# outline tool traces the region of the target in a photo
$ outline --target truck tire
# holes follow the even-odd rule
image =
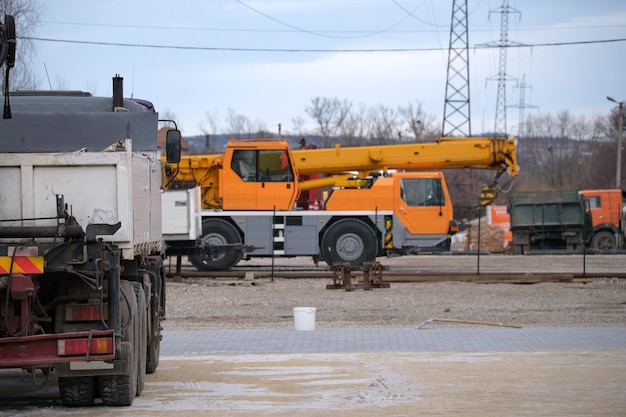
[[[94,400],[96,396],[96,378],[91,376],[85,376],[81,377],[62,377],[58,378],[59,391],[63,404],[68,407],[85,407],[93,405]]]
[[[132,282],[137,300],[137,308],[138,336],[136,345],[137,363],[137,390],[136,395],[139,396],[142,392],[145,385],[147,350],[147,312],[146,297],[143,285],[139,282]]]
[[[137,351],[138,323],[137,316],[137,299],[132,285],[126,280],[120,281],[121,297],[121,305],[128,308],[122,307],[122,353],[121,357],[127,361],[127,373],[119,375],[105,375],[100,377],[100,387],[102,402],[107,406],[130,406],[137,392],[138,369],[136,353]]]
[[[159,364],[161,333],[161,325],[160,321],[162,316],[162,310],[165,304],[165,290],[164,286],[165,282],[165,276],[163,263],[161,257],[155,257],[148,262],[147,267],[153,276],[154,281],[152,286],[154,294],[154,300],[151,300],[149,309],[150,317],[148,330],[150,335],[148,341],[146,361],[146,374],[154,374]]]
[[[159,364],[160,348],[160,341],[155,341],[155,343],[150,343],[147,348],[146,367],[146,374],[151,374],[155,373],[157,369]]]
[[[376,256],[376,238],[371,228],[364,221],[353,219],[344,219],[338,221],[330,226],[321,239],[321,253],[326,263],[331,266],[335,263],[348,263],[352,266],[360,266],[365,262],[371,262],[375,260]]]
[[[616,249],[616,245],[615,238],[614,234],[608,231],[599,231],[601,232],[595,233],[591,241],[591,247],[594,251],[599,252],[607,251]]]
[[[235,228],[229,222],[219,219],[209,219],[202,222],[203,235],[201,239],[204,247],[199,248],[190,253],[188,257],[193,266],[199,270],[204,271],[218,271],[229,270],[239,262],[243,254],[241,246],[241,237]]]

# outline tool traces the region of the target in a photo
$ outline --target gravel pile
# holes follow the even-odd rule
[[[183,282],[168,282],[166,320],[163,327],[168,330],[293,328],[293,307],[316,307],[316,327],[413,327],[426,320],[436,318],[476,321],[530,327],[626,326],[626,280],[610,279],[596,279],[588,283],[541,283],[529,285],[446,282],[428,283],[392,283],[390,288],[352,291],[325,289],[333,281],[328,279],[293,279],[225,281],[206,279],[187,279]],[[472,326],[469,324],[437,323],[428,326]]]

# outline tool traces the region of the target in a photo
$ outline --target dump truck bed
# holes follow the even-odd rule
[[[584,200],[576,190],[560,190],[562,191],[538,192],[521,192],[513,193],[509,202],[509,208],[511,229],[533,226],[584,225],[585,220],[584,215],[585,211],[584,204]]]
[[[62,195],[69,211],[84,229],[90,224],[112,224],[121,223],[120,229],[109,239],[123,250],[123,258],[129,259],[139,254],[147,254],[161,250],[161,221],[160,202],[151,197],[151,188],[160,188],[160,161],[156,152],[152,155],[132,152],[130,140],[125,140],[121,149],[109,152],[47,153],[28,153],[0,154],[0,177],[4,179],[0,184],[0,218],[3,226],[56,226],[56,195]]]

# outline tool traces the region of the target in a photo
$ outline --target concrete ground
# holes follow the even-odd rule
[[[432,322],[422,328],[373,328],[319,329],[304,332],[287,329],[248,330],[165,331],[158,373],[148,376],[143,394],[128,408],[94,407],[90,409],[64,409],[60,404],[53,377],[44,388],[34,390],[29,375],[19,371],[0,371],[0,415],[135,416],[239,416],[260,415],[337,416],[626,416],[626,327],[597,328],[508,328],[478,327],[450,328]]]

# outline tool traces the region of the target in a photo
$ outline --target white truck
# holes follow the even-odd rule
[[[11,96],[9,116],[0,120],[0,284],[0,368],[20,368],[46,376],[55,371],[58,377],[60,395],[65,406],[90,406],[97,397],[106,405],[119,406],[130,405],[143,388],[145,375],[157,371],[162,324],[165,313],[164,247],[161,230],[161,203],[162,165],[157,146],[158,114],[143,105],[123,98],[121,77],[115,77],[113,98],[93,97],[86,94],[51,93],[47,95]],[[174,158],[179,152],[180,132],[171,130],[168,144]]]

